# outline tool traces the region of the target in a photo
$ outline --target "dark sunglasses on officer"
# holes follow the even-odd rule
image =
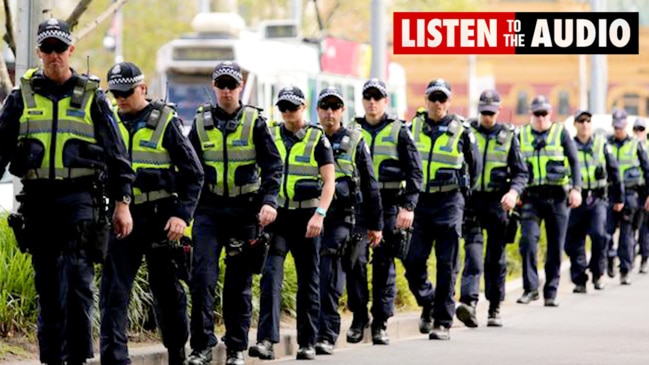
[[[44,42],[39,46],[39,50],[43,53],[47,54],[51,54],[53,52],[59,54],[63,53],[68,50],[69,46],[69,45],[63,42],[57,41],[53,42]]]
[[[633,127],[633,131],[638,131],[643,132],[645,131],[645,127],[639,126],[637,127]]]
[[[545,117],[549,114],[548,113],[547,111],[537,111],[533,112],[533,114],[535,117]]]
[[[490,111],[481,111],[480,114],[484,116],[493,116],[497,113]]]
[[[442,92],[433,92],[428,95],[428,100],[432,102],[437,102],[444,103],[448,100],[448,96]]]
[[[290,102],[280,102],[277,106],[281,113],[292,112],[294,112],[298,110],[299,106],[294,104]]]
[[[380,91],[376,90],[368,90],[364,92],[363,93],[363,99],[368,101],[373,99],[373,100],[377,101],[381,100],[385,97]]]
[[[135,85],[134,87],[130,89],[125,91],[115,90],[110,90],[110,91],[116,99],[121,98],[125,99],[128,98],[133,95],[135,91],[139,86],[140,85]]]
[[[588,116],[581,116],[583,117],[579,117],[576,121],[575,119],[575,123],[589,123],[591,122],[591,118]]]
[[[236,89],[240,84],[234,79],[230,77],[220,77],[214,81],[214,84],[218,89],[223,90],[225,89],[232,90]]]
[[[332,111],[336,111],[342,108],[343,106],[342,102],[336,101],[330,101],[322,100],[318,105],[319,109],[326,110],[331,109]]]

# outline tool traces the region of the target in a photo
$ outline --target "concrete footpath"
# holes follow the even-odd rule
[[[569,342],[580,336],[599,336],[604,338],[609,335],[618,337],[625,336],[637,340],[639,335],[645,341],[644,352],[646,356],[644,364],[649,364],[649,320],[649,276],[636,274],[632,275],[632,286],[621,286],[618,278],[612,279],[606,278],[606,288],[602,291],[595,291],[589,283],[587,295],[573,294],[566,263],[564,264],[559,294],[560,308],[543,308],[542,299],[527,305],[515,304],[516,300],[522,291],[520,278],[507,283],[507,299],[503,304],[502,311],[505,328],[513,327],[525,334],[535,334],[534,327],[543,326],[545,316],[553,321],[552,328],[544,329],[538,336],[554,337],[554,341],[570,348]],[[404,340],[423,340],[426,336],[419,334],[418,329],[419,312],[401,313],[389,320],[388,332],[393,345]],[[352,345],[346,343],[345,334],[352,318],[343,318],[342,334],[336,345],[336,353],[345,354],[340,363],[351,363],[355,358],[353,349],[359,349],[358,359],[366,359],[367,348],[372,348],[369,329],[365,332],[364,343]],[[130,350],[133,365],[167,365],[166,351],[161,344],[151,346],[135,347]],[[276,356],[281,360],[293,360],[297,349],[295,330],[282,329],[280,343],[275,345]],[[524,340],[530,346],[538,346],[539,339],[533,337],[514,337],[508,339],[503,336],[503,341],[516,340],[517,345],[511,348],[512,353],[524,356]],[[494,329],[467,329],[457,320],[452,330],[453,344],[457,336],[470,336],[487,330],[493,334]],[[214,365],[225,364],[225,346],[220,343],[214,350]],[[486,323],[488,303],[482,298],[478,307],[478,314],[481,327]],[[487,353],[493,343],[501,343],[498,339],[499,335],[492,335],[490,341],[481,344]],[[598,351],[620,352],[621,348],[607,347],[605,341]],[[246,357],[246,364],[258,364],[263,362],[258,359]],[[612,361],[607,364],[624,363],[628,360],[637,358],[620,357],[618,361]],[[35,365],[39,362],[32,360],[13,363],[23,365]],[[330,362],[340,356],[324,357],[317,357]],[[250,345],[256,342],[254,329],[250,336]],[[626,320],[616,319],[618,310],[623,313]],[[577,307],[585,302],[589,303],[587,308],[582,310]],[[88,364],[99,364],[99,360],[96,356]],[[390,356],[391,361],[386,363],[393,364],[399,360]],[[409,358],[412,353],[405,352],[404,357]],[[481,358],[477,356],[474,360],[480,362]],[[1,365],[6,365],[10,362],[0,362]],[[575,362],[560,362],[566,364]],[[431,343],[427,341],[418,343]],[[515,363],[507,361],[503,363]]]

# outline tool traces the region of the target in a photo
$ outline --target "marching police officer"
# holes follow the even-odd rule
[[[339,297],[343,294],[345,272],[353,263],[343,266],[340,257],[352,255],[350,251],[355,249],[356,242],[352,242],[352,229],[355,223],[355,207],[363,205],[364,224],[368,229],[370,245],[376,245],[381,241],[383,224],[381,203],[378,183],[375,178],[369,148],[364,140],[360,129],[346,129],[341,123],[345,107],[339,89],[331,88],[331,93],[318,104],[317,110],[320,124],[332,146],[334,155],[336,171],[336,186],[334,198],[324,223],[324,232],[320,254],[320,310],[318,340],[316,344],[316,354],[332,354],[340,329],[340,316],[338,312]],[[350,257],[344,257],[342,260],[350,260]]]
[[[521,151],[528,166],[529,183],[522,197],[521,220],[521,237],[519,248],[523,264],[523,282],[524,292],[517,302],[523,305],[539,299],[537,265],[537,256],[541,220],[545,221],[547,244],[547,251],[545,267],[546,281],[543,290],[544,306],[556,308],[559,304],[556,298],[560,277],[560,267],[568,220],[568,208],[577,208],[581,203],[581,176],[576,146],[561,123],[552,123],[552,106],[544,95],[539,95],[532,100],[530,108],[531,122],[523,127],[520,133]]]
[[[287,253],[291,250],[297,273],[297,359],[314,359],[320,299],[319,294],[319,268],[320,238],[326,216],[335,191],[335,175],[334,160],[331,146],[320,127],[307,124],[302,117],[306,109],[304,93],[298,87],[286,87],[279,92],[277,104],[284,122],[271,128],[271,132],[284,163],[284,173],[278,199],[278,218],[271,228],[273,236],[260,283],[261,294],[257,344],[249,349],[249,355],[263,359],[274,359],[273,343],[279,343],[280,296],[282,289],[284,261]],[[326,88],[319,94],[318,103],[321,108],[337,110],[343,107],[340,102],[324,103],[334,92]]]
[[[387,114],[386,109],[389,101],[387,87],[383,81],[374,78],[367,81],[363,87],[363,104],[366,116],[354,119],[348,128],[354,129],[360,126],[365,142],[369,144],[373,162],[374,173],[378,180],[383,210],[383,240],[378,246],[374,247],[372,259],[372,306],[371,311],[373,318],[371,327],[373,345],[389,345],[389,338],[386,331],[388,319],[393,316],[396,291],[396,275],[394,259],[400,245],[405,244],[401,240],[401,231],[410,229],[414,216],[414,208],[417,203],[422,177],[421,159],[411,134],[405,122]],[[367,273],[362,263],[367,261],[366,256],[359,258],[358,272],[348,273],[348,287],[350,310],[354,313],[353,320],[347,335],[347,342],[356,343],[362,340],[363,330],[370,321],[367,311],[367,298],[362,294],[366,293]],[[364,227],[366,223],[359,219],[359,226]]]
[[[410,249],[404,264],[409,286],[419,305],[423,307],[420,323],[420,333],[429,334],[430,340],[449,340],[452,323],[455,312],[455,284],[457,272],[458,256],[465,202],[465,197],[475,183],[481,168],[481,162],[477,157],[478,152],[475,138],[469,124],[457,115],[449,113],[451,94],[451,87],[444,79],[436,79],[429,83],[425,92],[426,111],[418,112],[411,123],[415,142],[422,158],[424,177],[418,204],[415,210],[414,228]],[[437,288],[428,280],[427,263],[435,241],[435,252],[437,267]]]
[[[488,238],[484,263],[485,296],[489,302],[488,326],[501,327],[500,302],[504,300],[505,293],[506,263],[505,251],[509,219],[508,213],[514,208],[528,180],[527,166],[522,158],[518,140],[513,127],[499,122],[498,118],[501,107],[501,99],[496,90],[485,90],[480,95],[478,107],[479,119],[471,121],[471,128],[477,140],[478,150],[477,158],[481,159],[482,170],[473,189],[472,195],[468,201],[464,219],[465,251],[465,261],[462,277],[460,303],[456,310],[457,317],[468,327],[477,327],[476,307],[479,297],[480,277],[483,270],[482,266],[484,241],[483,228],[487,230]]]
[[[641,216],[638,222],[639,226],[638,238],[639,252],[641,259],[639,273],[644,274],[648,272],[649,261],[648,263],[649,255],[649,214],[642,210],[641,211]],[[638,117],[634,123],[633,130],[636,138],[645,145],[644,146],[646,152],[649,147],[649,140],[647,140],[646,119]],[[647,197],[649,193],[646,180],[644,181],[643,188],[643,197]]]
[[[577,132],[574,141],[577,148],[582,181],[582,206],[572,209],[570,213],[565,246],[565,250],[571,261],[571,280],[575,284],[574,293],[587,293],[586,283],[589,279],[585,269],[589,268],[592,275],[592,281],[596,290],[600,290],[604,288],[601,278],[606,269],[606,246],[608,238],[606,230],[606,222],[608,203],[606,199],[608,190],[611,195],[610,199],[613,204],[613,211],[618,212],[622,210],[624,203],[624,188],[620,179],[618,164],[604,135],[600,134],[593,135],[591,120],[592,114],[588,111],[578,111],[574,117],[574,125]],[[591,257],[589,264],[586,259],[585,242],[587,233],[591,239]]]
[[[241,104],[239,97],[244,85],[240,66],[233,62],[223,62],[216,66],[212,76],[214,90],[217,96],[217,106],[203,105],[198,109],[189,138],[198,154],[206,173],[206,181],[198,206],[193,227],[193,236],[195,240],[194,263],[191,287],[192,302],[191,335],[190,345],[193,350],[189,359],[190,365],[208,365],[212,359],[212,349],[218,343],[214,331],[214,292],[219,275],[219,259],[222,248],[226,251],[226,269],[223,287],[223,314],[226,331],[224,341],[227,348],[227,365],[240,365],[244,364],[243,351],[247,349],[252,307],[252,285],[253,267],[252,263],[259,252],[245,244],[258,238],[265,226],[273,222],[276,216],[277,200],[282,172],[282,161],[261,111],[254,107]]]
[[[203,170],[189,141],[182,135],[181,122],[177,117],[173,108],[162,101],[150,101],[146,99],[147,87],[141,70],[134,63],[122,62],[114,65],[108,72],[107,78],[109,90],[116,99],[119,128],[136,174],[133,189],[131,209],[134,221],[134,231],[128,238],[112,237],[102,276],[100,305],[101,311],[101,364],[130,364],[127,345],[128,305],[133,282],[145,256],[147,263],[149,285],[155,300],[155,307],[164,345],[168,351],[168,361],[170,365],[182,365],[186,362],[185,345],[189,336],[186,309],[186,295],[179,281],[181,261],[174,256],[175,242],[180,240],[196,208],[204,177]]]
[[[2,174],[10,162],[10,173],[22,179],[23,191],[16,198],[21,204],[19,211],[25,219],[15,229],[22,250],[31,252],[35,275],[35,287],[38,294],[38,334],[41,363],[78,365],[93,357],[92,320],[94,273],[93,262],[101,261],[107,243],[108,225],[102,215],[104,196],[99,186],[103,184],[103,174],[107,171],[107,195],[116,205],[113,216],[113,229],[120,237],[126,237],[132,229],[132,221],[128,207],[134,175],[129,163],[128,156],[105,96],[99,88],[99,81],[96,77],[79,74],[69,66],[70,58],[75,49],[68,23],[54,18],[40,23],[37,34],[38,54],[44,67],[29,70],[21,77],[18,89],[13,90],[4,102],[0,116],[0,170]]]
[[[624,207],[621,211],[609,210],[609,215],[607,219],[607,232],[609,236],[608,251],[607,274],[611,277],[615,276],[614,262],[616,255],[619,259],[620,281],[621,285],[630,285],[629,275],[634,257],[635,241],[633,233],[633,224],[637,221],[640,210],[649,208],[649,198],[644,200],[641,187],[642,179],[649,182],[649,162],[643,143],[628,135],[626,131],[627,119],[627,113],[621,109],[615,109],[612,113],[614,132],[608,141],[618,162],[621,179],[624,185]],[[618,225],[620,227],[618,247],[616,252],[613,242],[613,234]]]

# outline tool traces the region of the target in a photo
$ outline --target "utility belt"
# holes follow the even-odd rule
[[[193,241],[188,237],[183,236],[179,241],[171,241],[167,239],[157,243],[153,243],[151,246],[152,253],[161,253],[166,250],[176,271],[178,279],[182,280],[189,284],[191,277],[193,262]]]
[[[605,199],[607,195],[607,191],[606,188],[595,188],[597,189],[592,189],[582,190],[581,195],[582,193],[582,198],[585,202],[587,200],[596,198],[601,199]]]
[[[545,185],[540,186],[535,186],[527,187],[523,193],[523,197],[535,198],[544,199],[562,199],[566,198],[567,194],[567,187],[559,186]]]
[[[248,256],[246,262],[247,262],[253,274],[260,274],[262,273],[269,250],[272,236],[267,232],[260,230],[256,237],[250,240],[231,238],[228,242],[226,249],[226,253],[228,257]]]
[[[278,195],[277,201],[278,207],[282,208],[295,209],[304,209],[317,208],[320,202],[318,198],[309,199],[300,201],[295,201],[291,200],[287,201],[284,197]]]
[[[86,177],[71,180],[24,180],[22,181],[25,191],[30,198],[41,197],[48,200],[54,197],[68,195],[78,193],[84,191],[92,191],[97,180],[96,176]]]
[[[163,199],[168,198],[175,196],[175,194],[171,193],[166,190],[162,189],[163,190],[158,190],[147,192],[143,192],[134,196],[133,203],[135,204],[139,204],[156,201]]]
[[[382,190],[399,190],[404,188],[405,186],[405,181],[396,181],[392,182],[378,182],[379,188]]]

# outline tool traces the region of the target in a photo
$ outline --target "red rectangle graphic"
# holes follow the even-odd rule
[[[394,54],[514,54],[516,46],[512,22],[516,19],[516,13],[512,12],[395,12],[393,19],[393,34]]]

